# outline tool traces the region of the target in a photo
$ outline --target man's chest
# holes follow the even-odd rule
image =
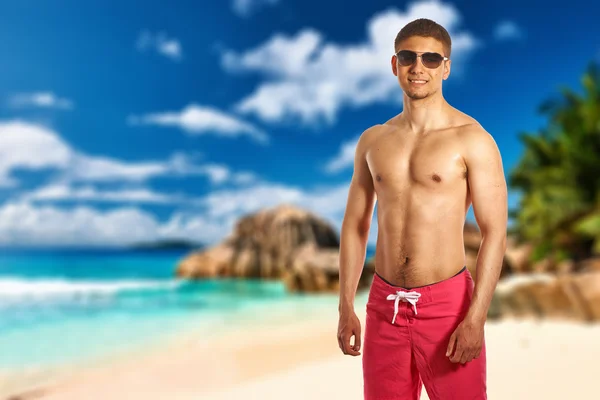
[[[409,188],[413,186],[418,186],[438,190],[452,187],[464,182],[467,176],[467,172],[460,144],[451,138],[427,138],[420,140],[406,140],[396,139],[380,140],[372,144],[367,153],[367,160],[376,189],[395,188]]]

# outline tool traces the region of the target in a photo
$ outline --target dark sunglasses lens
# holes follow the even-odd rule
[[[416,53],[409,51],[405,50],[401,50],[397,55],[400,65],[404,66],[408,66],[413,64],[416,58]]]
[[[424,53],[422,56],[422,60],[424,65],[429,68],[437,68],[443,60],[443,56],[437,53]]]

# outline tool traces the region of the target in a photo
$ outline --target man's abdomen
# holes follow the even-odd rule
[[[430,216],[423,218],[413,215],[396,215],[392,218],[386,218],[380,215],[375,258],[375,270],[383,277],[394,285],[406,287],[412,287],[421,286],[437,282],[452,276],[460,270],[465,264],[465,253],[463,237],[464,221],[464,216],[460,210],[456,212],[432,221]]]

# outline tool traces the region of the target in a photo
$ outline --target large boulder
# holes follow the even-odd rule
[[[513,236],[509,235],[507,237],[507,244],[505,253],[505,257],[508,267],[512,273],[519,273],[528,272],[532,269],[530,259],[531,254],[533,250],[533,245],[530,243],[518,243]]]
[[[316,292],[339,292],[339,249],[319,249],[313,244],[309,244],[299,249],[289,269],[284,272],[283,279],[289,291]],[[366,288],[370,285],[375,270],[374,257],[366,262],[363,268],[363,271],[359,279],[358,290]]]
[[[223,243],[207,250],[195,252],[189,255],[182,260],[177,267],[176,275],[182,277],[195,279],[202,278],[207,278],[223,276],[231,276],[232,272],[230,263],[234,255],[234,248]]]
[[[566,273],[556,274],[544,272],[521,274],[516,274],[499,282],[496,288],[488,316],[495,318],[502,317],[521,317],[530,316],[534,317],[590,321],[600,321],[600,271],[589,271],[580,273]]]
[[[310,212],[284,203],[276,208],[263,210],[241,218],[236,224],[233,232],[222,243],[203,251],[193,253],[186,257],[177,265],[176,276],[194,279],[217,277],[228,277],[274,279],[283,280],[289,290],[314,291],[335,291],[338,286],[339,276],[339,238],[334,228],[324,220]],[[362,289],[368,283],[374,269],[373,264],[368,262],[359,283],[358,289]]]
[[[193,279],[217,277],[228,277],[274,279],[282,280],[290,291],[339,291],[339,238],[334,228],[321,218],[307,211],[284,203],[276,208],[263,210],[243,217],[236,224],[232,233],[221,243],[211,248],[193,253],[186,257],[178,264],[176,272],[177,276]],[[464,239],[467,267],[476,280],[476,262],[481,240],[481,235],[476,225],[465,222],[464,231]],[[357,290],[367,288],[370,284],[375,268],[375,257],[365,262]],[[501,278],[512,271],[510,260],[504,257]]]
[[[565,260],[555,262],[548,258],[532,261],[531,257],[534,246],[530,243],[518,243],[513,236],[508,235],[506,251],[503,258],[502,272],[491,302],[487,318],[518,317],[531,317],[578,320],[583,321],[600,321],[600,257],[581,261]],[[475,267],[481,239],[481,235],[474,224],[465,223],[464,238],[467,266],[475,278]]]

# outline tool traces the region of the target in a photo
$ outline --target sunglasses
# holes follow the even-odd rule
[[[420,57],[422,63],[426,68],[433,69],[438,68],[442,61],[449,60],[449,58],[443,56],[438,53],[432,52],[426,52],[419,55],[415,52],[408,50],[401,50],[396,54],[399,64],[403,66],[408,66],[413,65],[417,58]]]

